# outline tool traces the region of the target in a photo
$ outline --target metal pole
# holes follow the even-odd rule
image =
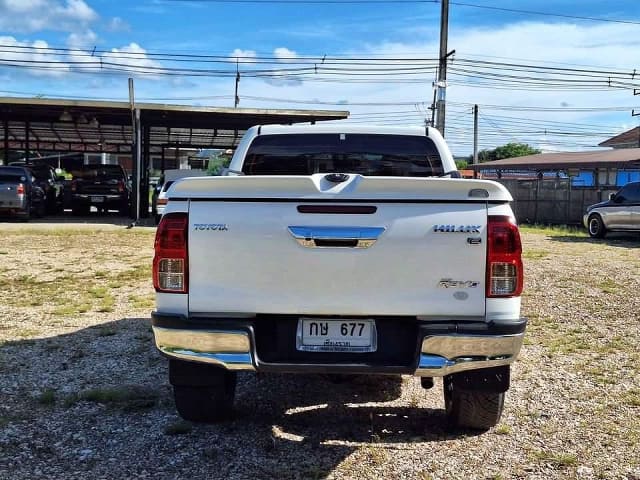
[[[30,126],[29,121],[25,121],[25,161],[29,163],[30,155],[29,151],[30,149],[30,138],[29,134]]]
[[[136,108],[135,111],[135,127],[136,141],[135,139],[136,153],[135,157],[136,159],[136,168],[135,183],[136,187],[135,204],[135,217],[136,223],[140,218],[140,197],[141,193],[140,189],[141,177],[141,138],[140,115],[140,109]]]
[[[447,75],[446,71],[447,65],[447,52],[448,30],[448,20],[449,0],[441,0],[441,11],[440,42],[439,65],[437,88],[437,122],[436,127],[444,137],[445,133],[445,121],[446,81]]]
[[[478,162],[478,106],[477,104],[473,106],[474,126],[474,134],[473,155],[473,163],[475,166]]]
[[[4,164],[8,166],[9,160],[9,137],[8,120],[5,119],[3,123],[4,123]]]
[[[235,89],[234,104],[234,108],[237,108],[239,104],[240,100],[238,94],[239,85],[240,79],[239,67],[238,63],[238,59],[236,59],[236,70]]]
[[[138,221],[140,217],[140,161],[141,154],[140,149],[140,110],[135,108],[134,83],[133,78],[128,78],[129,100],[132,119],[132,147],[131,151],[132,155],[132,166],[134,175],[132,189],[133,197],[133,209],[132,216],[134,223]]]
[[[142,127],[142,153],[141,186],[141,216],[146,219],[149,215],[149,181],[150,159],[150,126],[146,125]]]

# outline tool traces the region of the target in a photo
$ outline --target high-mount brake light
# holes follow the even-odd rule
[[[523,288],[523,275],[522,250],[519,230],[511,217],[507,216],[488,216],[487,245],[487,297],[516,297],[521,295]]]
[[[153,275],[154,287],[157,292],[172,293],[188,293],[188,252],[187,248],[188,234],[188,213],[170,213],[163,216],[157,229],[155,240],[155,254],[153,262]]]

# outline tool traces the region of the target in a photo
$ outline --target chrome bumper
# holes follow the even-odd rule
[[[423,339],[417,367],[413,374],[417,376],[436,377],[447,375],[461,371],[507,365],[514,362],[520,350],[524,337],[524,333],[509,335],[444,335],[428,336]],[[186,330],[153,326],[156,345],[161,352],[169,356],[185,360],[215,364],[231,370],[256,370],[256,364],[248,332],[239,330]],[[329,368],[357,367],[353,365],[324,365]]]
[[[422,343],[420,358],[415,375],[431,377],[436,376],[442,376],[462,371],[507,365],[514,362],[521,348],[524,337],[524,333],[509,335],[449,335],[425,337]]]
[[[154,335],[157,348],[164,354],[181,359],[214,364],[222,366],[230,370],[255,370],[252,359],[250,339],[248,333],[244,331],[200,330],[185,330],[153,326]]]

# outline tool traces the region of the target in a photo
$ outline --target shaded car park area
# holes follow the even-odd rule
[[[255,125],[326,121],[347,118],[349,113],[345,111],[220,108],[141,103],[56,99],[1,97],[0,102],[0,166],[14,164],[30,168],[46,198],[46,214],[60,213],[66,210],[79,215],[102,213],[114,211],[136,220],[151,216],[150,196],[154,175],[162,176],[167,169],[181,167],[175,163],[181,151],[216,150],[234,149],[247,129]],[[122,169],[125,179],[107,176],[101,181],[97,168]],[[86,179],[95,171],[92,187]]]

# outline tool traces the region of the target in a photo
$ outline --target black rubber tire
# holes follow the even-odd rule
[[[593,214],[588,217],[587,227],[589,235],[593,238],[604,238],[606,234],[606,228],[602,219],[599,214]]]
[[[85,216],[89,215],[90,211],[90,206],[80,205],[76,205],[78,206],[72,206],[72,214],[76,216]]]
[[[59,211],[57,202],[56,201],[56,197],[51,195],[47,197],[46,206],[46,213],[49,214],[55,214]]]
[[[210,367],[209,365],[193,364],[194,373],[203,372],[205,376],[193,377],[193,384],[183,384],[188,382],[189,373],[184,377],[185,381],[178,381],[172,380],[174,392],[174,399],[177,411],[182,418],[189,421],[207,423],[214,423],[232,418],[233,408],[237,378],[235,373],[222,368]],[[184,372],[186,362],[181,362],[180,369]]]
[[[444,378],[443,386],[444,386],[445,409],[448,423],[451,427],[472,429],[479,430],[487,430],[497,424],[500,420],[504,406],[505,392],[491,392],[475,390],[467,390],[460,388],[456,388],[455,382],[451,376]]]
[[[45,216],[47,212],[47,207],[43,199],[37,206],[35,210],[35,215],[37,218],[41,218]]]

